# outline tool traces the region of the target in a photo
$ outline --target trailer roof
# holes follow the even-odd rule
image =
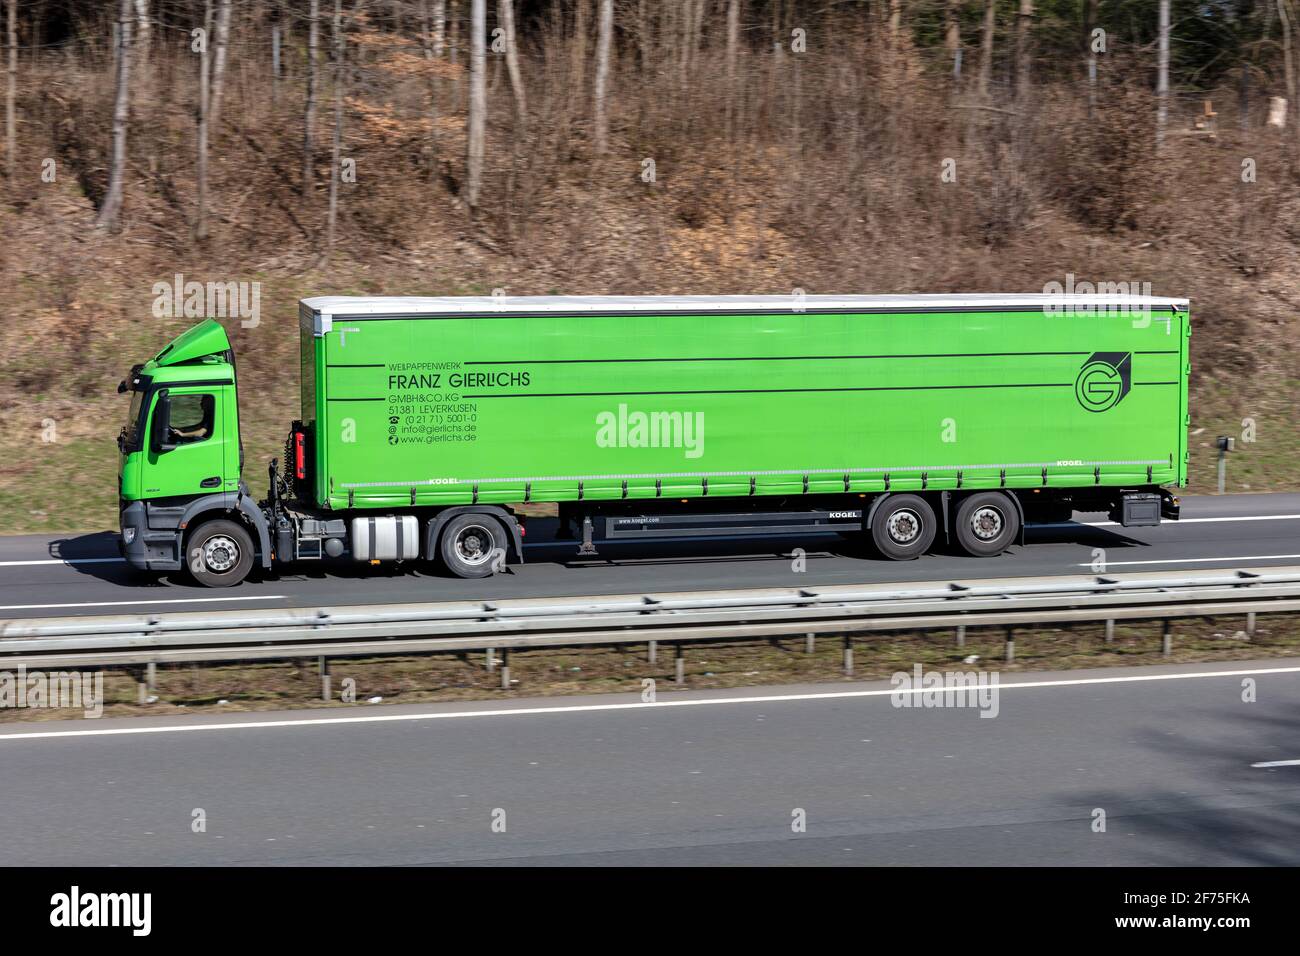
[[[1151,310],[1186,310],[1188,299],[1120,294],[1010,294],[823,295],[574,296],[355,297],[325,296],[302,299],[300,305],[327,320],[340,317],[437,316],[513,314],[582,313],[616,314],[690,312],[755,312],[824,311],[847,312],[1014,310],[1146,309]]]

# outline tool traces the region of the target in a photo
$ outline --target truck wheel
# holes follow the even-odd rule
[[[207,587],[228,587],[238,584],[246,578],[253,566],[254,548],[251,536],[241,524],[228,520],[214,520],[202,524],[191,533],[186,552],[189,572],[196,582]]]
[[[915,558],[926,552],[933,542],[936,534],[936,519],[932,508],[924,499],[916,495],[898,494],[887,497],[876,511],[871,523],[871,535],[876,548],[886,557],[896,560],[906,560]]]
[[[955,519],[955,532],[959,546],[969,554],[978,557],[994,556],[1000,554],[1015,541],[1020,529],[1020,519],[1014,503],[1007,495],[999,492],[980,492],[964,498],[958,508]]]
[[[451,519],[443,529],[439,544],[439,551],[443,564],[455,575],[462,578],[478,578],[492,576],[499,562],[504,562],[506,539],[504,530],[496,519],[484,514],[463,514]]]

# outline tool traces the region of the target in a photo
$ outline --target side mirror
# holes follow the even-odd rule
[[[172,450],[178,446],[174,443],[167,441],[170,424],[170,399],[167,390],[161,390],[154,408],[150,430],[150,439],[151,449],[156,453],[164,453]]]

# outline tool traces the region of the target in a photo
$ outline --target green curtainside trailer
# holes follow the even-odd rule
[[[868,537],[888,558],[916,557],[942,537],[977,555],[997,554],[1019,539],[1026,520],[1060,520],[1074,511],[1105,511],[1126,524],[1151,524],[1178,514],[1170,487],[1185,482],[1189,319],[1186,300],[1114,295],[931,296],[310,298],[300,302],[301,419],[290,428],[287,475],[273,471],[271,496],[254,506],[227,465],[218,492],[159,504],[124,480],[123,529],[134,521],[158,546],[124,545],[137,566],[161,568],[187,563],[203,584],[236,583],[255,563],[345,555],[368,560],[436,559],[462,577],[492,573],[505,559],[523,560],[518,503],[557,502],[563,527],[591,554],[599,541],[718,534],[805,534],[829,531]],[[138,415],[128,430],[141,458],[124,451],[123,475],[168,468],[167,451],[144,453],[158,386],[180,366],[234,378],[233,354],[215,322],[191,331],[182,362],[167,363],[176,343],[132,374]],[[207,550],[199,519],[223,522],[220,547]],[[159,508],[179,509],[184,521],[164,530],[150,517]],[[232,383],[228,420],[237,427]]]

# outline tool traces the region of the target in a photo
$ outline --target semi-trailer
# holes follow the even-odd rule
[[[299,302],[301,413],[288,429],[284,467],[272,461],[268,496],[255,501],[243,478],[236,359],[223,326],[209,318],[133,369],[118,390],[132,395],[128,420],[119,437],[121,546],[130,566],[155,571],[187,570],[202,586],[234,586],[254,569],[347,556],[360,562],[432,561],[459,577],[483,577],[523,559],[521,504],[552,503],[580,554],[595,554],[600,543],[719,535],[804,536],[834,532],[869,542],[884,558],[909,559],[949,541],[972,556],[995,556],[1023,539],[1025,522],[1067,520],[1074,511],[1106,513],[1127,527],[1178,518],[1175,487],[1186,483],[1190,322],[1187,299],[1050,293],[1029,295],[449,297],[315,297]]]

